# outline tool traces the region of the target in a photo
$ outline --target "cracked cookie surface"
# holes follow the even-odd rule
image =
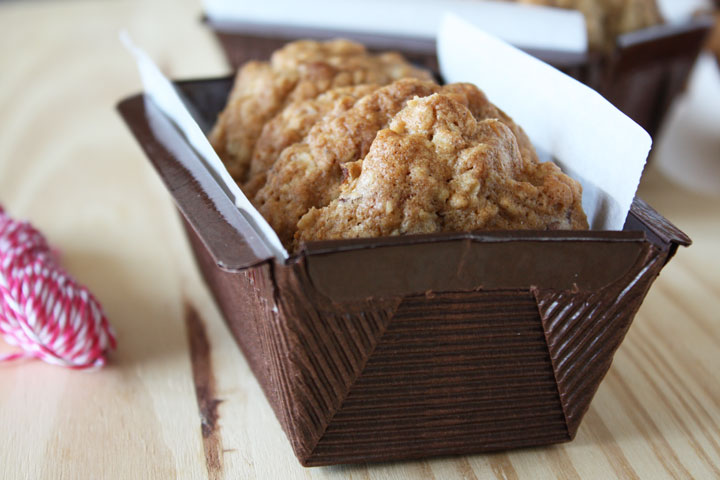
[[[523,157],[514,133],[506,123],[495,118],[477,119],[468,108],[448,95],[436,93],[427,97],[412,99],[394,118],[388,128],[379,131],[364,159],[344,165],[345,179],[336,198],[324,207],[310,209],[298,222],[296,242],[316,240],[382,236],[449,231],[532,229],[587,229],[587,221],[581,205],[581,189],[578,183],[564,174],[551,162],[541,163],[530,157]]]
[[[478,118],[498,118],[516,131],[524,153],[533,158],[535,154],[525,134],[509,118],[490,103],[482,92],[471,84],[452,84],[444,86],[415,79],[403,79],[376,90],[360,99],[348,110],[336,116],[327,116],[314,125],[303,140],[286,148],[267,172],[266,182],[257,192],[252,201],[275,230],[284,244],[291,245],[300,218],[312,207],[324,207],[337,196],[344,177],[342,164],[362,159],[367,153],[379,130],[387,127],[397,113],[405,107],[406,103],[416,97],[423,97],[439,92],[466,106]]]
[[[269,62],[252,61],[244,65],[238,73],[226,107],[220,115],[210,136],[211,142],[233,177],[238,182],[245,182],[256,142],[265,124],[287,105],[295,101],[314,98],[332,88],[365,84],[386,84],[401,78],[412,77],[431,80],[432,76],[425,70],[413,66],[397,53],[370,54],[362,45],[346,40],[336,40],[320,42],[306,40],[291,43],[274,53]]]
[[[336,115],[325,116],[313,126],[303,140],[287,147],[267,172],[265,182],[251,200],[279,235],[282,242],[289,248],[297,245],[297,241],[323,238],[320,233],[311,234],[308,219],[338,198],[348,182],[353,180],[353,172],[361,172],[363,161],[376,143],[387,145],[387,127],[400,121],[395,118],[410,103],[415,105],[418,99],[433,96],[435,102],[453,105],[464,113],[454,112],[456,121],[467,115],[474,121],[492,119],[495,126],[491,131],[499,138],[506,138],[505,149],[511,144],[522,165],[527,167],[541,165],[527,136],[508,116],[494,106],[475,85],[461,83],[442,86],[414,79],[405,79],[375,90],[358,100],[351,108]],[[388,156],[381,162],[408,161],[416,154],[420,155],[416,145],[405,145],[415,153],[406,154],[394,149],[395,161]],[[526,220],[524,227],[519,222],[516,228],[536,228],[532,220]],[[481,222],[468,223],[466,229],[481,228]],[[463,230],[458,223],[447,223],[447,228]],[[557,171],[561,171],[553,164],[537,168]],[[339,235],[324,226],[321,230],[330,235]],[[428,119],[433,118],[433,113],[425,108],[424,113]],[[453,205],[459,205],[460,197],[455,196]],[[444,217],[450,219],[453,214],[445,212]],[[551,229],[558,220],[553,218]]]
[[[302,140],[312,127],[320,120],[328,116],[335,116],[350,109],[361,98],[379,88],[376,84],[331,89],[315,98],[296,101],[290,104],[265,125],[256,143],[250,164],[247,181],[242,189],[250,199],[256,194],[258,189],[264,185],[267,172],[272,166],[285,148]]]

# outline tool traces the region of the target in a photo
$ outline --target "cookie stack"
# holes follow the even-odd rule
[[[396,53],[370,54],[361,46],[343,39],[327,42],[297,41],[276,52],[270,62],[251,62],[240,69],[232,93],[212,133],[212,142],[231,173],[289,249],[297,249],[302,241],[489,229],[587,229],[587,221],[581,206],[581,186],[551,162],[541,163],[524,131],[471,84],[437,85],[426,71],[413,67]]]

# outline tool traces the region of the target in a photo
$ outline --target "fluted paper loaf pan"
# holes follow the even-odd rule
[[[635,199],[623,231],[465,233],[311,243],[285,263],[256,255],[245,219],[220,186],[199,163],[187,141],[148,98],[139,94],[120,103],[120,112],[168,188],[183,215],[198,264],[225,317],[302,465],[379,461],[482,452],[571,441],[636,312],[657,275],[679,246],[690,244],[686,236],[639,199]],[[210,125],[223,106],[232,83],[230,78],[178,83],[199,117]]]

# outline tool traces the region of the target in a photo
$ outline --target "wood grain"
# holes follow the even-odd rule
[[[0,366],[0,478],[351,478],[355,479],[610,478],[719,478],[720,472],[720,274],[718,201],[676,188],[650,167],[641,185],[640,196],[693,237],[694,246],[680,250],[652,287],[572,443],[555,447],[424,461],[304,469],[298,464],[281,429],[200,278],[169,196],[112,108],[117,99],[140,89],[133,63],[117,42],[117,31],[124,27],[175,78],[205,77],[227,73],[220,51],[210,33],[199,23],[200,5],[195,1],[2,2],[0,10],[0,201],[14,216],[31,219],[62,252],[63,264],[98,295],[118,332],[119,347],[107,369],[92,374],[71,372],[36,362]],[[210,447],[203,433],[203,420],[216,411]],[[207,351],[187,340],[199,328],[206,334]],[[205,399],[195,393],[208,384],[197,371],[211,374],[212,394]]]

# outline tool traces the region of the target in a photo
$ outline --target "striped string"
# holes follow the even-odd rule
[[[106,364],[106,354],[117,346],[114,333],[99,303],[86,288],[78,284],[57,263],[43,235],[28,223],[16,221],[9,217],[0,206],[0,336],[9,344],[19,347],[18,351],[0,356],[0,363],[29,358],[37,358],[49,363],[75,369],[99,368]]]

